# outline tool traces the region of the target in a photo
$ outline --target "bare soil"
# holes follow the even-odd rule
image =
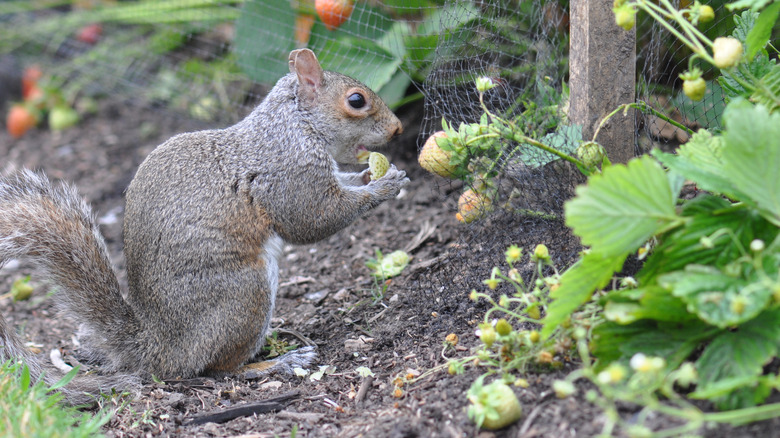
[[[422,113],[418,106],[400,111],[407,133],[386,151],[394,164],[408,172],[412,182],[396,200],[385,203],[343,231],[313,246],[285,246],[282,261],[275,327],[296,332],[316,343],[318,356],[313,372],[321,365],[330,365],[332,372],[315,381],[307,377],[276,375],[258,380],[200,378],[184,382],[147,383],[140,394],[115,415],[104,429],[109,437],[173,436],[231,436],[254,437],[291,436],[295,427],[299,437],[586,437],[598,434],[604,421],[600,410],[583,399],[584,387],[575,396],[561,400],[552,395],[550,383],[577,366],[567,361],[562,370],[527,374],[529,388],[514,388],[524,408],[523,419],[502,431],[480,433],[466,416],[466,391],[482,370],[469,367],[464,375],[452,376],[446,372],[446,357],[465,357],[478,344],[474,332],[487,307],[468,300],[470,289],[479,288],[493,266],[502,264],[504,248],[513,243],[531,249],[538,243],[548,243],[559,268],[573,263],[581,247],[562,222],[500,215],[473,226],[460,225],[454,218],[456,186],[433,178],[416,165],[417,134]],[[0,133],[0,161],[2,170],[25,167],[44,170],[51,178],[74,183],[97,213],[121,282],[125,280],[121,233],[124,202],[123,193],[144,157],[157,145],[177,133],[211,127],[170,113],[124,102],[104,101],[97,115],[86,118],[77,127],[57,133],[38,128],[17,141]],[[26,302],[0,301],[0,310],[26,339],[46,353],[61,348],[67,361],[72,358],[75,322],[56,316],[44,279],[33,276],[34,297]],[[373,280],[365,263],[379,249],[385,253],[406,248],[413,254],[412,264],[384,290]],[[292,393],[299,395],[280,411],[245,416],[223,423],[187,425],[192,419]],[[27,266],[12,261],[0,273],[0,291],[7,291],[14,279],[30,273]],[[437,371],[402,387],[401,397],[395,397],[393,379],[425,372],[439,367]],[[443,340],[451,332],[460,337],[458,350],[443,352]],[[355,369],[365,365],[375,374],[373,379],[361,377]],[[728,430],[729,436],[762,436],[752,433]],[[298,343],[294,336],[282,334],[279,338]],[[624,413],[630,417],[637,409],[627,406]]]

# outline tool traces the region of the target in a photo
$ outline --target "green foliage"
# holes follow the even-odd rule
[[[655,159],[646,156],[604,169],[589,180],[565,206],[567,223],[589,248],[578,263],[562,274],[559,288],[552,292],[542,334],[551,334],[584,303],[596,303],[602,310],[588,344],[580,343],[584,366],[566,379],[586,377],[598,385],[600,392],[591,399],[616,414],[615,400],[629,401],[687,419],[686,431],[709,419],[735,424],[780,415],[780,405],[761,406],[772,390],[780,387],[780,377],[763,367],[778,357],[780,340],[780,180],[776,177],[780,162],[780,69],[767,51],[768,32],[777,20],[776,3],[761,12],[757,2],[737,2],[743,7],[755,7],[736,16],[733,37],[748,47],[748,55],[736,66],[722,71],[718,86],[710,83],[711,93],[722,92],[728,103],[724,108],[704,107],[718,122],[692,136],[675,154],[653,152]],[[621,287],[590,300],[621,269],[626,258],[637,250],[640,258],[648,257],[633,281],[621,281]],[[709,400],[719,409],[732,411],[725,415],[696,413],[676,392],[674,384],[684,386],[697,383],[690,397]],[[691,200],[677,200],[682,179],[690,180],[706,192]],[[607,371],[630,364],[636,373],[627,380],[612,379]],[[666,411],[652,394],[659,393],[687,412]],[[696,46],[701,43],[676,34],[699,57],[711,62],[709,55]],[[647,356],[660,359],[651,374],[646,373]],[[651,11],[661,7],[637,0],[630,3]],[[690,25],[680,15],[670,15],[682,28]],[[672,7],[664,0],[659,5]]]
[[[593,350],[600,369],[615,361],[626,363],[637,352],[665,357],[670,370],[679,366],[697,348],[706,347],[696,366],[702,377],[696,391],[707,395],[714,386],[720,390],[712,400],[721,408],[740,408],[760,403],[768,395],[760,366],[776,356],[780,332],[766,320],[776,318],[780,267],[780,186],[775,174],[780,165],[780,114],[770,114],[766,107],[735,99],[724,113],[725,130],[719,137],[701,130],[675,155],[656,153],[657,157],[672,170],[668,175],[650,156],[632,160],[626,166],[616,165],[593,177],[566,206],[567,222],[591,250],[581,261],[563,274],[560,288],[552,294],[556,300],[550,305],[543,333],[548,333],[620,268],[623,259],[652,237],[658,244],[637,276],[639,288],[613,292],[602,298],[605,323],[594,330]],[[675,209],[676,191],[669,182],[678,173],[711,191]],[[729,367],[711,365],[709,358],[732,361]],[[728,389],[722,381],[735,379],[741,383]]]
[[[602,174],[591,176],[588,185],[578,187],[575,198],[566,204],[565,209],[567,223],[582,240],[584,245],[591,246],[591,252],[607,257],[618,257],[623,254],[634,251],[652,236],[665,228],[676,225],[680,220],[674,210],[674,194],[665,172],[658,163],[647,156],[630,162],[625,166],[612,166],[605,169]]]
[[[747,46],[747,58],[750,59],[754,58],[758,51],[764,48],[771,38],[772,30],[778,19],[778,14],[780,14],[780,2],[776,2],[761,12],[753,27],[747,35],[745,42]]]
[[[100,436],[100,427],[110,419],[110,414],[103,412],[97,414],[81,413],[72,408],[62,406],[58,404],[62,396],[52,391],[63,386],[75,376],[77,368],[50,387],[41,381],[31,382],[29,369],[23,364],[9,362],[0,365],[0,410],[3,414],[0,418],[0,436],[91,437]]]
[[[323,68],[345,74],[364,82],[391,105],[402,98],[413,78],[420,80],[425,77],[435,49],[441,40],[450,38],[459,32],[464,32],[465,24],[479,17],[479,13],[472,4],[427,8],[423,23],[415,28],[405,21],[392,19],[385,11],[362,2],[357,2],[349,20],[336,30],[329,30],[318,19],[312,26],[307,46],[316,52]],[[244,3],[236,24],[236,49],[239,65],[253,80],[263,83],[273,83],[288,72],[287,56],[297,45],[294,35],[297,12],[288,1],[266,0],[249,0]]]
[[[402,250],[397,250],[385,255],[378,249],[376,249],[376,258],[372,258],[366,262],[366,266],[372,271],[371,274],[376,280],[381,281],[400,275],[404,268],[409,264],[410,258],[408,254]]]

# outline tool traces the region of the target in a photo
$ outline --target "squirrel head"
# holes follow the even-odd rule
[[[330,154],[338,163],[353,164],[358,163],[357,154],[364,149],[372,150],[382,146],[403,131],[401,123],[379,96],[361,82],[341,74],[323,70],[313,52],[308,49],[299,49],[291,52],[289,56],[289,69],[297,78],[296,96],[301,109],[311,114],[311,122],[318,134],[326,138]]]

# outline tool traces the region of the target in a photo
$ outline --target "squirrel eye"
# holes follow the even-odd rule
[[[363,95],[359,93],[354,93],[349,96],[348,96],[347,100],[349,104],[352,108],[358,109],[362,108],[367,104]]]

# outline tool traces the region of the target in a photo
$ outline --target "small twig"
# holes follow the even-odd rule
[[[370,324],[374,323],[374,322],[380,318],[388,311],[389,307],[387,307],[366,321]]]
[[[417,248],[431,236],[435,232],[436,228],[431,222],[426,220],[422,225],[420,230],[416,236],[403,249],[404,252],[409,253]]]
[[[536,418],[541,412],[543,408],[545,408],[549,402],[544,402],[537,405],[531,412],[525,420],[516,436],[522,437],[526,434]],[[547,393],[543,399],[548,397],[552,395],[552,393]]]
[[[355,398],[355,403],[359,406],[365,397],[369,388],[373,383],[374,377],[369,375],[369,376],[364,377],[359,388]]]
[[[286,407],[289,402],[301,395],[297,390],[278,397],[266,400],[262,402],[250,405],[241,406],[213,414],[205,415],[191,419],[183,424],[185,426],[197,425],[211,422],[216,423],[223,423],[240,417],[263,413],[278,411]]]
[[[279,328],[274,329],[272,328],[271,332],[275,331],[279,334],[285,334],[293,336],[297,338],[302,342],[303,342],[305,346],[316,346],[316,343],[296,330],[285,329]]]

